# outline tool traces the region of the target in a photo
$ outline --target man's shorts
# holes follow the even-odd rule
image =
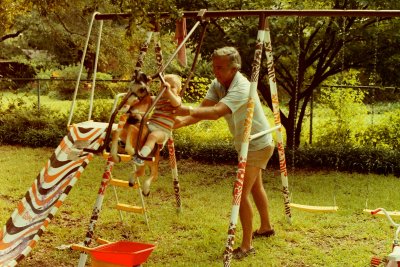
[[[274,147],[275,146],[271,145],[257,151],[248,151],[247,162],[246,164],[250,166],[257,167],[258,167],[265,170],[268,162],[271,157],[274,151]]]

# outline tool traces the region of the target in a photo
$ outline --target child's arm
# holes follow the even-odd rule
[[[180,96],[175,94],[171,89],[170,85],[167,82],[166,84],[167,88],[164,94],[168,98],[170,102],[173,107],[179,107],[181,104],[181,98]]]

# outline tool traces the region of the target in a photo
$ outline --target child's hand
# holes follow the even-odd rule
[[[166,81],[163,85],[165,88],[166,86],[166,91],[170,91],[171,89],[171,85],[167,82]]]

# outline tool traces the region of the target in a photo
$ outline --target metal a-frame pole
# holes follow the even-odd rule
[[[252,67],[252,72],[250,82],[250,91],[248,99],[246,119],[245,121],[243,137],[240,150],[238,168],[236,180],[234,184],[232,207],[227,240],[223,258],[224,266],[226,267],[231,265],[232,252],[233,248],[237,222],[239,215],[239,211],[245,174],[250,136],[254,111],[254,97],[257,93],[257,87],[261,62],[266,23],[264,15],[259,15],[259,27],[257,36],[256,47]]]
[[[274,119],[275,126],[281,125],[280,114],[279,101],[277,87],[274,65],[270,32],[269,27],[268,20],[266,20],[265,43],[265,52],[267,60],[268,71],[269,81]],[[288,178],[283,140],[282,133],[282,129],[281,127],[276,130],[276,136],[278,148],[279,161],[280,167],[283,198],[284,196],[285,213],[287,221],[291,224],[291,214],[289,193],[288,184]]]

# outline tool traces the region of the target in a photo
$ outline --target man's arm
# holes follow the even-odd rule
[[[176,114],[179,116],[185,116],[176,119],[174,126],[175,129],[193,124],[198,122],[202,120],[214,120],[218,119],[223,116],[231,113],[230,107],[221,102],[216,102],[206,99],[204,99],[201,103],[199,107],[195,108],[189,107],[180,107]]]

